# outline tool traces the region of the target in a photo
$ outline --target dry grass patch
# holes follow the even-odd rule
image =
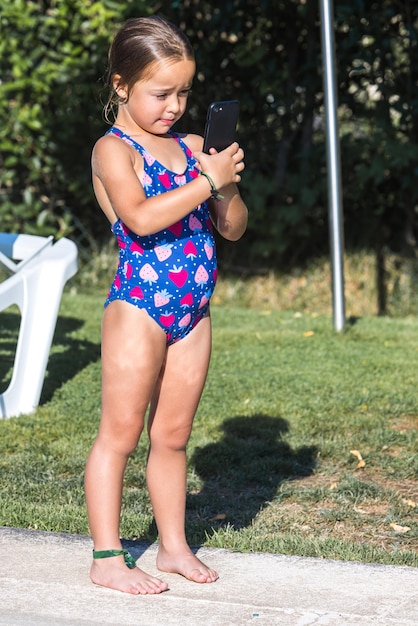
[[[314,537],[319,541],[331,538],[360,545],[364,543],[391,552],[401,549],[411,551],[418,555],[418,528],[417,524],[418,502],[418,486],[416,481],[389,479],[376,471],[362,471],[353,476],[345,476],[341,478],[320,474],[305,477],[286,485],[282,490],[282,496],[260,512],[258,523],[271,531],[280,530],[295,533],[301,537]]]
[[[413,431],[418,431],[418,416],[414,415],[403,415],[395,419],[391,427],[392,429],[401,433],[405,433]]]
[[[220,258],[220,271],[218,283],[213,300],[214,304],[222,305],[243,306],[250,308],[321,313],[327,315],[332,314],[331,274],[331,265],[329,256],[312,261],[304,268],[296,268],[287,273],[271,270],[261,270],[250,267],[244,271],[233,267],[230,273]],[[367,251],[347,252],[344,257],[345,300],[347,315],[351,317],[373,316],[377,314],[378,308],[376,259],[374,253]],[[385,278],[388,314],[400,316],[418,313],[418,260],[401,258],[397,255],[387,253],[385,261]],[[115,242],[112,237],[102,248],[81,261],[82,268],[72,281],[73,289],[91,293],[92,288],[97,292],[106,293],[113,278],[117,263],[117,250]]]
[[[220,277],[213,301],[221,305],[225,304],[285,311],[296,311],[332,315],[332,301],[331,264],[329,258],[321,258],[312,262],[305,268],[297,268],[285,275],[271,270],[263,275],[228,276],[221,270]],[[345,302],[347,315],[351,317],[375,316],[378,311],[377,276],[375,256],[369,252],[348,253],[344,256]],[[395,255],[387,255],[385,271],[387,306],[389,314],[399,316],[418,313],[418,261],[409,259],[401,259]]]

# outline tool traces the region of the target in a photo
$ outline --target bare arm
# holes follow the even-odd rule
[[[241,238],[246,229],[248,221],[248,210],[240,195],[239,191],[235,183],[240,181],[242,177],[238,176],[236,180],[225,186],[215,178],[214,181],[217,187],[221,192],[223,198],[218,200],[209,199],[209,204],[210,212],[213,223],[220,234],[227,240],[235,241]],[[194,152],[194,156],[198,160],[202,170],[209,173],[210,163],[207,159],[211,157],[202,152],[203,140],[199,137],[193,136],[190,147]],[[211,155],[215,155],[217,150],[211,149]],[[242,159],[240,172],[244,169],[244,164]],[[240,148],[242,156],[243,160],[244,154]]]
[[[138,176],[143,170],[142,157],[118,138],[107,135],[98,140],[94,148],[92,158],[93,183],[98,202],[112,224],[119,217],[134,232],[142,237],[162,230],[181,219],[210,196],[210,185],[206,177],[200,176],[183,186],[152,197],[147,199]],[[238,150],[238,146],[235,144],[222,152],[210,157],[208,173],[224,186],[240,179],[238,173],[241,169],[241,156]]]
[[[222,188],[223,199],[217,201],[210,199],[209,204],[210,212],[213,223],[220,234],[226,239],[232,241],[236,241],[241,238],[247,228],[248,218],[248,210],[239,193],[237,186],[233,182],[229,185]]]

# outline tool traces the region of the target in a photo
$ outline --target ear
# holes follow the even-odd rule
[[[128,97],[128,91],[127,86],[122,83],[121,75],[117,74],[114,74],[112,82],[113,88],[115,92],[122,102],[123,101],[127,101]]]

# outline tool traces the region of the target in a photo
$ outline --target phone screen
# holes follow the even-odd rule
[[[210,148],[214,148],[219,152],[232,144],[235,140],[236,128],[238,120],[239,110],[239,102],[235,100],[214,102],[209,105],[204,135],[204,142],[203,151],[208,153]]]

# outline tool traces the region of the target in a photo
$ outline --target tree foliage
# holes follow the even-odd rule
[[[2,156],[0,181],[2,229],[33,233],[67,233],[73,229],[73,214],[91,226],[91,215],[94,208],[90,172],[90,156],[92,145],[101,131],[99,81],[104,72],[109,42],[120,18],[118,1],[95,2],[91,0],[56,0],[44,1],[8,0],[1,13],[0,59],[1,64],[0,105],[0,143]]]
[[[1,149],[0,210],[4,230],[69,233],[75,226],[74,217],[98,237],[107,228],[96,207],[91,191],[89,158],[94,141],[106,128],[101,118],[100,79],[105,70],[107,49],[116,27],[130,16],[158,13],[179,24],[186,31],[196,51],[197,72],[189,109],[179,129],[202,133],[208,102],[237,97],[241,104],[239,139],[245,149],[247,166],[241,189],[250,210],[249,230],[240,244],[228,248],[231,262],[256,266],[288,267],[327,250],[328,240],[324,107],[319,12],[318,0],[190,0],[153,3],[135,0],[112,1],[72,0],[27,1],[8,0],[1,13],[0,64],[0,145]],[[334,4],[346,244],[350,245],[394,249],[416,255],[418,188],[416,184],[418,169],[418,5],[412,0],[336,0]]]

